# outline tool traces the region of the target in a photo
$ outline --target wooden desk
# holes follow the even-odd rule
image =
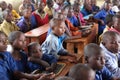
[[[62,76],[66,76],[68,73],[71,67],[77,63],[71,63],[67,61],[58,61],[66,64],[66,65],[63,69],[56,77]],[[81,54],[76,54],[78,55],[77,60],[80,60],[82,56]]]
[[[42,44],[46,38],[47,33],[49,26],[49,24],[45,24],[45,25],[39,27],[30,31],[26,33],[25,34],[25,35],[27,39],[28,43],[35,41],[40,42],[38,43]]]
[[[69,52],[71,53],[75,53],[74,48],[77,48],[77,54],[82,54],[80,53],[84,54],[83,53],[84,46],[91,42],[96,38],[98,31],[98,24],[94,24],[91,29],[93,30],[91,30],[92,32],[86,37],[84,37],[76,39],[72,39],[66,40],[66,43],[67,47],[66,47]]]

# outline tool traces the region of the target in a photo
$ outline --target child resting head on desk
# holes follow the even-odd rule
[[[95,72],[88,66],[84,64],[79,63],[75,65],[70,69],[68,76],[75,80],[95,80]]]
[[[87,45],[86,45],[84,49],[85,60],[87,65],[91,67],[96,73],[95,78],[95,80],[116,80],[116,79],[113,75],[108,69],[108,68],[105,67],[105,55],[103,49],[98,46],[97,44],[91,43]]]
[[[28,52],[29,58],[28,59],[31,67],[31,71],[33,71],[37,69],[40,69],[41,71],[45,70],[49,71],[53,71],[55,69],[57,61],[55,57],[52,55],[47,54],[43,54],[39,43],[35,42],[33,42],[29,44],[28,47]]]
[[[66,26],[63,19],[57,18],[53,18],[50,22],[50,24],[52,31],[43,43],[41,47],[42,47],[43,54],[46,54],[53,55],[56,59],[61,60],[61,59],[68,60],[73,62],[76,61],[76,55],[74,54],[69,53],[68,51],[63,48],[62,43],[60,36],[64,34],[65,30],[65,26]],[[65,56],[68,56],[72,58],[68,58]],[[63,55],[63,57],[60,56]]]

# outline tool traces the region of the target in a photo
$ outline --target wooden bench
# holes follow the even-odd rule
[[[87,45],[87,44],[92,42],[96,37],[98,32],[98,24],[95,23],[92,27],[91,29],[91,33],[86,37],[84,37],[76,39],[70,39],[65,41],[67,46],[68,47],[66,47],[69,52],[71,53],[75,53],[74,49],[77,48],[77,54],[83,54],[83,50],[85,45]],[[82,62],[85,62],[83,60],[85,59],[83,59]]]
[[[29,43],[35,41],[40,42],[38,43],[42,44],[46,38],[47,33],[49,28],[49,24],[45,24],[45,25],[39,27],[30,31],[25,33],[26,39],[27,37],[27,42]]]

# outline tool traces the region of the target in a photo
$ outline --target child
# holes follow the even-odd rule
[[[20,30],[21,31],[25,33],[26,32],[27,32],[35,27],[35,25],[34,27],[31,21],[31,14],[32,16],[31,11],[30,9],[24,9],[23,12],[23,17],[18,21],[17,26],[19,26]]]
[[[0,30],[0,80],[14,80],[14,78],[18,80],[22,78],[31,79],[37,79],[41,76],[38,74],[36,74],[36,75],[24,73],[19,71],[16,65],[15,61],[9,52],[6,51],[7,45],[7,39],[6,35],[2,32]]]
[[[48,14],[44,12],[43,7],[44,9],[45,5],[42,1],[42,0],[38,3],[38,10],[34,11],[32,14],[34,15],[37,22],[37,25],[38,27],[48,23],[49,21],[49,15]]]
[[[8,9],[12,12],[13,20],[20,19],[20,15],[14,10],[12,4],[9,3],[8,5]]]
[[[0,9],[1,7],[0,12],[0,24],[3,22],[4,18],[3,19],[3,14],[5,11],[7,7],[7,3],[4,1],[0,1]]]
[[[97,13],[96,14],[94,17],[98,22],[99,26],[98,27],[98,36],[102,34],[104,29],[106,25],[105,17],[109,14],[113,14],[114,16],[114,12],[112,11],[111,10],[111,3],[109,2],[105,2],[104,8]]]
[[[66,55],[70,56],[74,58],[76,58],[74,54],[70,54],[68,51],[63,48],[60,36],[64,34],[65,30],[65,24],[63,19],[55,18],[53,18],[50,22],[50,24],[52,31],[48,36],[42,45],[42,50],[44,55],[45,54],[53,55],[56,59],[61,60],[63,57],[60,57],[60,55]],[[70,58],[66,58],[65,56],[65,59],[70,60],[72,60]]]
[[[114,31],[118,33],[120,33],[120,21],[119,23],[120,19],[120,15],[117,15],[113,16],[113,28],[108,29],[111,31]]]
[[[4,20],[0,27],[0,31],[4,32],[7,36],[11,33],[10,32],[14,31],[18,31],[19,29],[19,27],[15,25],[16,24],[12,22],[13,19],[11,11],[7,9],[7,11],[6,9],[3,15],[4,19]]]
[[[41,71],[45,69],[45,70],[49,71],[53,71],[55,68],[57,60],[56,60],[54,56],[46,54],[43,54],[40,46],[39,43],[35,42],[33,42],[28,45],[29,61],[31,62],[31,64],[32,68],[31,66],[32,70],[33,71],[37,69],[40,69]],[[39,60],[39,64],[34,64],[38,62]]]
[[[96,73],[95,78],[95,80],[116,80],[113,76],[111,72],[105,67],[105,59],[104,50],[103,52],[102,48],[100,48],[97,44],[91,43],[87,45],[86,45],[84,49],[85,60],[86,64],[92,68]]]
[[[100,8],[96,5],[96,3],[97,5],[96,0],[90,0],[91,6],[92,6],[92,10],[94,13],[98,12]]]
[[[69,77],[73,78],[75,80],[95,80],[95,72],[88,66],[84,64],[79,64],[81,63],[74,65],[70,70],[68,76],[69,74]]]
[[[100,47],[104,50],[105,58],[105,63],[106,61],[105,65],[110,71],[112,73],[117,77],[120,78],[120,70],[119,63],[118,63],[120,59],[119,51],[119,47],[120,43],[119,45],[120,40],[120,36],[119,33],[111,31],[108,31],[104,33],[102,37],[102,41],[100,45]]]

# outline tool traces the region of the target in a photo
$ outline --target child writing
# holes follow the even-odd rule
[[[104,50],[103,52],[102,48],[100,48],[97,44],[91,43],[87,45],[86,45],[84,49],[85,60],[87,65],[91,67],[96,73],[95,78],[95,80],[116,80],[116,79],[112,74],[105,66],[105,59]]]
[[[119,63],[118,63],[120,59],[119,51],[119,47],[120,43],[119,44],[120,40],[120,36],[119,33],[111,31],[107,31],[109,32],[106,32],[103,34],[102,39],[100,46],[104,51],[105,55],[105,63],[106,61],[105,65],[111,72],[112,73],[117,77],[120,78],[120,70]]]
[[[31,63],[32,68],[31,66],[32,71],[37,70],[35,69],[40,69],[41,71],[45,69],[45,70],[49,71],[53,71],[55,68],[57,60],[56,59],[54,56],[46,54],[43,54],[39,43],[35,42],[33,42],[29,44],[28,47],[29,60]],[[40,64],[35,64],[38,63]]]
[[[73,78],[75,80],[95,80],[95,72],[88,66],[84,64],[79,64],[81,63],[75,65],[70,69],[69,73],[69,77]]]
[[[57,59],[59,60],[63,58],[63,57],[60,57],[60,55],[67,55],[73,57],[75,61],[76,56],[75,55],[70,53],[66,50],[63,48],[60,36],[64,34],[65,30],[65,24],[63,19],[55,18],[53,18],[50,22],[50,24],[52,31],[48,36],[42,45],[42,48],[43,54],[47,54],[52,55]],[[70,57],[69,59],[64,57],[64,60],[65,59],[70,60]]]

